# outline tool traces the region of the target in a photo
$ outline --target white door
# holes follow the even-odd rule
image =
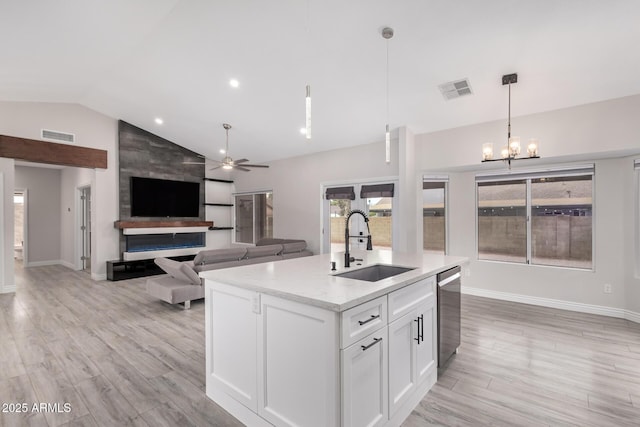
[[[211,303],[206,305],[207,309],[211,306],[210,310],[206,310],[207,331],[209,335],[206,340],[207,362],[207,386],[211,383],[253,411],[257,413],[257,371],[256,367],[257,349],[257,315],[253,310],[253,306],[258,297],[257,293],[239,288],[215,283],[206,297]]]
[[[390,323],[388,327],[389,343],[389,407],[390,417],[393,417],[396,412],[408,398],[410,398],[416,387],[416,352],[418,332],[418,321],[417,310],[413,309],[402,317]]]
[[[81,195],[80,195],[82,210],[81,223],[82,247],[81,262],[82,260],[82,269],[89,272],[91,268],[91,187],[84,187],[80,189]]]
[[[342,396],[343,402],[342,427],[373,427],[385,424],[388,419],[388,392],[387,327],[384,327],[350,346],[342,351]]]

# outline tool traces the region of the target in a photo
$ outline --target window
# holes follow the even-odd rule
[[[446,254],[446,248],[447,232],[446,223],[446,198],[447,180],[432,180],[425,178],[423,185],[423,250],[429,253]]]
[[[254,244],[262,238],[273,237],[273,197],[272,192],[262,192],[264,193],[241,194],[235,196],[235,243],[243,243]]]
[[[571,169],[523,173],[513,173],[508,176],[477,176],[477,239],[479,259],[589,269],[593,267],[592,251],[593,233],[592,208],[593,194],[593,165]]]
[[[370,231],[372,238],[372,245],[374,249],[392,249],[394,236],[393,232],[397,219],[393,217],[393,205],[397,195],[394,189],[396,183],[351,183],[347,186],[333,187],[325,187],[323,197],[323,245],[322,249],[324,253],[343,251],[345,247],[344,235],[346,217],[351,210],[362,210],[370,218],[367,225],[360,215],[353,216],[350,221],[349,230],[352,237],[350,241],[351,248],[365,249],[367,240],[364,236]],[[361,234],[364,238],[358,239]]]

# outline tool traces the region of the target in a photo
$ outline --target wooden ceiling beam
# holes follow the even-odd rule
[[[11,158],[18,160],[39,163],[88,168],[107,169],[107,151],[103,150],[58,143],[0,135],[0,157]]]

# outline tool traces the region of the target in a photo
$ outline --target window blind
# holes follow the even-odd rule
[[[360,194],[360,198],[388,197],[394,197],[394,186],[393,182],[388,184],[362,185]]]
[[[565,177],[583,175],[593,175],[595,170],[594,164],[588,164],[586,165],[579,165],[567,167],[563,167],[543,169],[536,169],[517,171],[510,171],[485,173],[477,174],[475,178],[476,182],[497,181],[507,181],[542,178],[549,177]]]
[[[346,187],[340,187],[326,188],[325,197],[327,200],[334,199],[342,199],[355,200],[355,192],[353,186]]]

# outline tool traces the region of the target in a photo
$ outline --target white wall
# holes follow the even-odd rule
[[[520,135],[523,141],[530,137],[538,137],[541,142],[541,160],[514,161],[513,169],[541,167],[555,163],[566,163],[571,160],[596,163],[594,206],[595,245],[594,250],[595,272],[546,267],[477,261],[475,219],[475,173],[492,169],[506,169],[502,162],[481,164],[482,142],[494,141],[494,153],[499,153],[500,144],[496,142],[506,140],[506,122],[493,122],[416,136],[416,153],[417,169],[423,173],[448,171],[450,175],[449,195],[450,199],[449,223],[450,237],[450,253],[469,257],[471,276],[464,279],[464,285],[479,293],[483,291],[496,292],[563,301],[577,308],[586,308],[580,305],[611,307],[618,315],[626,310],[640,311],[638,280],[634,278],[635,265],[628,253],[633,244],[630,230],[635,229],[632,208],[629,203],[633,185],[632,159],[620,157],[634,152],[640,153],[640,95],[512,119],[512,135]],[[603,283],[612,283],[613,294],[603,294]]]
[[[2,223],[0,238],[0,293],[4,293],[15,292],[14,261],[14,243],[13,239],[14,233],[14,223],[13,219],[14,215],[13,195],[14,187],[14,159],[0,158],[0,198],[2,205],[0,208],[0,219]]]
[[[41,128],[76,134],[76,145],[106,150],[108,154],[108,168],[96,170],[92,190],[95,217],[92,223],[92,236],[95,243],[95,249],[92,254],[92,278],[97,279],[106,279],[106,260],[119,259],[118,232],[114,227],[114,223],[118,218],[118,173],[117,154],[118,140],[117,121],[113,119],[76,104],[41,103],[25,102],[0,102],[0,134],[40,140]],[[13,253],[5,256],[7,275],[13,275]],[[13,228],[13,213],[4,217],[5,229],[9,221]],[[9,181],[13,186],[13,170],[10,171]],[[8,200],[5,196],[5,206]]]
[[[27,212],[28,216],[26,224],[28,228],[27,243],[27,266],[58,264],[61,260],[61,223],[60,219],[61,169],[15,166],[15,189],[28,189],[27,200]]]
[[[330,151],[272,162],[269,169],[253,169],[249,172],[233,171],[231,177],[235,182],[236,192],[244,192],[266,190],[273,190],[274,210],[274,237],[305,239],[310,250],[316,254],[320,253],[321,234],[321,204],[322,198],[321,187],[322,183],[383,177],[398,176],[398,143],[396,138],[392,143],[392,160],[390,164],[385,163],[385,150],[384,143],[376,143]],[[311,140],[311,144],[319,144],[317,140]]]

